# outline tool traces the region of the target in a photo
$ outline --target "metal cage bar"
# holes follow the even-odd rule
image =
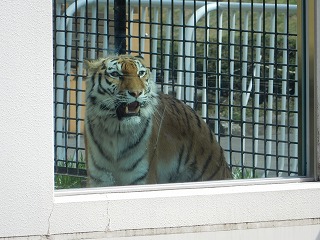
[[[297,30],[289,28],[291,22],[296,20],[297,6],[288,4],[274,4],[247,2],[189,1],[155,0],[127,0],[127,52],[144,56],[152,71],[152,75],[161,90],[168,94],[172,94],[184,101],[192,107],[208,122],[225,151],[227,159],[236,175],[240,177],[264,177],[297,175],[299,170],[298,165],[298,93],[297,42]],[[85,172],[85,163],[81,159],[84,154],[82,127],[85,108],[83,100],[84,90],[83,79],[85,75],[83,71],[83,60],[87,58],[92,59],[105,56],[115,49],[115,19],[112,13],[114,1],[110,0],[54,0],[55,24],[54,28],[55,42],[55,156],[56,172],[63,172],[80,174]],[[75,128],[71,126],[74,121],[76,124]],[[80,163],[83,168],[77,170]],[[69,100],[75,95],[75,100]],[[75,115],[70,113],[75,109]]]

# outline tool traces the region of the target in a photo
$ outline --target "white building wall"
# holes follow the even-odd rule
[[[0,107],[1,111],[0,118],[0,236],[28,235],[37,234],[45,234],[48,228],[48,217],[52,208],[53,188],[53,141],[52,134],[53,128],[52,85],[52,23],[51,0],[39,1],[34,0],[26,1],[6,1],[0,1]]]

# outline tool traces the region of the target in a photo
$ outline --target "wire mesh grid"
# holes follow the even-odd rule
[[[296,1],[241,1],[237,1],[137,0],[128,0],[123,11],[126,22],[126,53],[143,56],[151,69],[153,78],[157,83],[159,90],[172,95],[193,107],[211,127],[225,152],[227,160],[236,178],[247,178],[298,175],[298,89],[297,56],[297,28]],[[83,132],[83,120],[85,109],[85,90],[83,60],[103,57],[119,51],[116,46],[114,4],[118,1],[104,0],[55,0],[53,16],[54,28],[55,154],[55,173],[85,176],[85,168]]]

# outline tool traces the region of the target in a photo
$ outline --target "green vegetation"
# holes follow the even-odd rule
[[[54,181],[55,179],[55,189],[61,189],[78,188],[85,187],[86,183],[86,177],[67,174],[55,174]],[[56,167],[60,167],[66,169],[75,169],[84,170],[86,169],[85,164],[85,160],[83,155],[80,151],[79,159],[78,157],[78,162],[74,161],[72,156],[69,156],[66,161],[59,161],[56,163]]]
[[[245,168],[237,167],[235,169],[234,167],[232,173],[233,179],[248,179],[252,178],[253,174],[252,176],[252,170],[249,170]]]
[[[55,183],[55,189],[65,189],[76,188],[80,188],[85,187],[86,183],[86,179],[85,177],[71,176],[69,175],[55,174],[55,179],[54,177]]]

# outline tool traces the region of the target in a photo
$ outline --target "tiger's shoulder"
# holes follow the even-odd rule
[[[159,126],[159,120],[160,118],[160,123],[165,125],[166,129],[171,129],[180,133],[179,135],[185,136],[189,136],[193,134],[206,133],[209,138],[213,140],[213,133],[209,127],[193,108],[183,102],[168,94],[158,93],[158,103],[156,107],[156,118],[157,118],[155,122],[156,126]]]

